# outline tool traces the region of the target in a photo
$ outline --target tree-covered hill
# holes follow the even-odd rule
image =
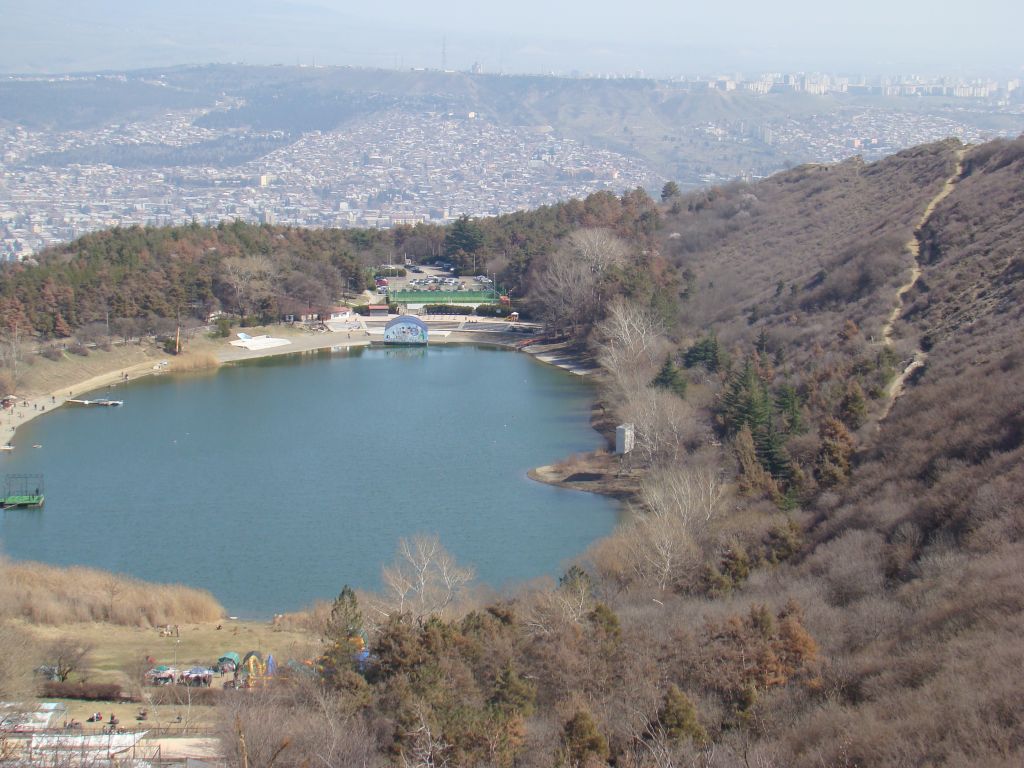
[[[49,249],[31,261],[0,266],[0,331],[45,340],[70,337],[92,323],[111,320],[131,321],[140,331],[152,330],[162,320],[203,319],[216,310],[273,321],[286,304],[322,309],[340,301],[344,292],[373,286],[372,271],[381,264],[447,259],[465,274],[498,274],[503,287],[519,299],[528,294],[530,269],[575,228],[607,228],[628,237],[653,233],[659,215],[654,202],[640,189],[617,196],[607,192],[543,209],[484,220],[459,219],[448,228],[430,225],[380,230],[313,230],[225,222],[216,227],[188,226],[157,228],[123,228],[87,235],[69,244]]]

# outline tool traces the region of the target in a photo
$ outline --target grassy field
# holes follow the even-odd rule
[[[44,699],[64,703],[68,709],[68,721],[74,720],[82,724],[85,733],[89,733],[92,729],[99,730],[104,726],[99,724],[93,725],[86,720],[96,711],[104,716],[104,723],[109,722],[110,713],[115,714],[120,723],[120,728],[133,728],[137,727],[182,729],[183,731],[195,728],[206,729],[215,728],[218,722],[217,708],[212,706],[189,704],[182,705],[126,704],[99,702],[91,702],[63,699]],[[137,714],[141,708],[146,708],[147,716],[144,721],[137,720]],[[54,723],[59,727],[63,723]]]
[[[39,701],[63,701],[68,707],[70,717],[88,726],[85,719],[97,710],[107,718],[112,710],[121,721],[122,728],[136,725],[209,728],[216,724],[216,707],[186,703],[176,704],[152,704],[150,697],[160,689],[133,684],[152,664],[145,659],[152,658],[155,664],[176,665],[179,669],[210,665],[228,650],[242,655],[251,650],[258,650],[265,656],[272,653],[281,664],[290,659],[307,659],[317,655],[320,640],[313,634],[293,629],[279,629],[266,622],[242,622],[226,620],[219,623],[212,623],[179,625],[179,635],[161,636],[159,629],[146,629],[97,623],[64,625],[59,627],[23,625],[41,649],[58,640],[67,639],[92,649],[81,672],[73,673],[69,681],[116,682],[122,684],[124,693],[141,696],[142,702],[137,704],[69,700],[38,697]],[[221,688],[232,676],[214,677],[213,688]],[[148,710],[147,720],[143,723],[134,719],[141,706]]]
[[[267,622],[241,622],[226,620],[219,623],[179,625],[180,636],[160,636],[159,630],[117,626],[99,623],[77,624],[55,627],[26,625],[26,630],[39,640],[40,647],[64,638],[92,647],[88,660],[88,679],[98,682],[127,682],[138,670],[148,668],[145,658],[153,658],[156,664],[175,665],[179,668],[210,665],[227,651],[234,651],[242,655],[251,650],[258,650],[265,656],[271,652],[281,663],[291,658],[304,659],[316,652],[319,639],[310,633],[289,629],[277,629]]]

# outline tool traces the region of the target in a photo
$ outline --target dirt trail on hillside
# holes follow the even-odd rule
[[[939,193],[929,202],[916,225],[912,238],[904,245],[914,258],[909,280],[897,289],[895,305],[882,329],[882,344],[889,346],[893,345],[892,335],[895,323],[903,310],[903,298],[919,280],[923,271],[920,262],[920,232],[927,223],[937,206],[951,194],[963,171],[963,157],[967,148],[962,148],[957,151],[957,164],[952,175],[948,177]],[[906,382],[914,372],[925,365],[927,354],[922,348],[917,347],[911,360],[889,386],[886,393],[887,398],[882,412],[878,418],[879,423],[888,416],[895,402],[903,393]]]

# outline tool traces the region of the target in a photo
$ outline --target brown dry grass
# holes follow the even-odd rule
[[[60,360],[52,361],[40,356],[31,356],[31,364],[25,367],[18,383],[18,394],[28,397],[36,397],[69,390],[82,382],[114,372],[118,372],[166,358],[166,354],[149,344],[116,345],[108,351],[93,349],[87,357],[67,354]]]
[[[126,626],[148,627],[172,623],[215,621],[224,616],[225,611],[209,592],[180,585],[164,585],[150,584],[125,576],[82,567],[61,568],[32,562],[0,562],[0,611],[8,616],[20,618],[32,624],[60,625],[76,622],[99,621]]]
[[[211,352],[204,351],[202,352],[193,352],[185,353],[170,360],[170,369],[174,372],[191,372],[208,370],[217,368],[220,364],[215,355]]]

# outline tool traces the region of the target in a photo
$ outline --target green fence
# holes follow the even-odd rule
[[[492,290],[478,291],[421,291],[399,290],[388,293],[389,301],[404,304],[468,304],[499,303],[498,295]]]

